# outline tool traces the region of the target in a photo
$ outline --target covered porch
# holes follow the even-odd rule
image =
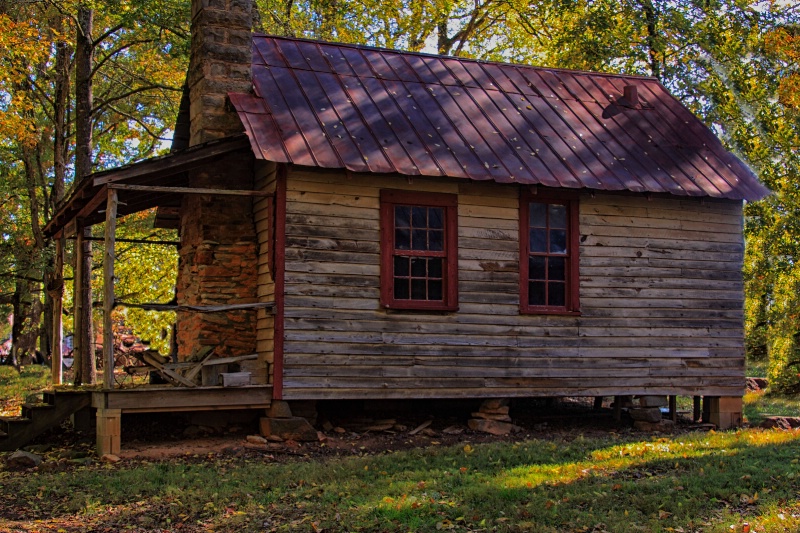
[[[268,194],[252,189],[252,178],[223,182],[211,178],[212,186],[203,186],[202,172],[209,168],[224,167],[224,160],[246,161],[251,157],[249,141],[243,135],[205,143],[164,156],[88,176],[75,186],[44,230],[56,243],[55,267],[57,279],[63,279],[66,239],[75,239],[74,316],[75,351],[81,357],[95,357],[94,343],[80,342],[92,337],[91,307],[102,307],[102,385],[92,393],[91,407],[97,411],[97,453],[117,453],[120,447],[122,413],[170,412],[268,408],[273,398],[269,367],[253,379],[220,379],[230,365],[254,362],[268,366],[270,362],[260,361],[254,345],[229,343],[234,347],[214,344],[213,331],[197,331],[196,335],[203,335],[202,347],[175,343],[169,358],[147,351],[136,368],[139,374],[158,373],[164,384],[142,384],[122,387],[115,379],[115,360],[112,312],[119,307],[178,312],[178,319],[197,324],[196,316],[234,316],[272,313],[275,301],[258,296],[257,291],[244,295],[240,292],[205,304],[181,296],[176,286],[176,298],[171,302],[126,302],[117,298],[114,288],[118,217],[157,208],[156,227],[180,228],[182,206],[189,197],[243,199],[247,202],[263,200]],[[63,286],[54,293],[55,309],[51,351],[53,384],[62,384]],[[102,241],[102,302],[92,301],[88,275],[83,270],[87,253],[91,253],[91,241]],[[179,241],[118,239],[125,242],[181,247],[186,244],[182,232]],[[92,236],[91,227],[105,222],[104,236]],[[251,188],[241,187],[241,183],[251,183]]]

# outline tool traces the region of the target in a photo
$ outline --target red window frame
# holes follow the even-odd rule
[[[275,206],[276,202],[276,195],[273,194],[267,198],[268,235],[267,250],[268,267],[270,275],[274,282],[276,278],[275,273],[275,259],[276,237],[276,210]]]
[[[452,194],[411,191],[381,190],[380,197],[381,237],[381,307],[392,309],[454,311],[458,309],[457,278],[457,195]],[[442,251],[403,249],[398,249],[395,240],[395,207],[404,207],[443,208]],[[410,299],[411,289],[409,289],[409,298],[396,298],[395,293],[395,257],[408,257],[410,262],[414,257],[430,258],[443,257],[441,268],[441,300]],[[415,277],[409,266],[409,274],[397,277],[409,279],[409,284],[414,280],[426,280],[426,290],[430,290],[430,281],[438,281],[439,277],[430,277],[428,270],[423,278]]]
[[[547,191],[524,189],[520,197],[520,312],[524,314],[559,314],[576,315],[580,314],[579,295],[579,222],[578,195],[569,192],[555,191]],[[530,282],[542,282],[549,292],[550,283],[558,284],[560,280],[549,279],[550,258],[557,259],[564,258],[564,305],[548,305],[547,300],[549,293],[545,292],[545,305],[529,304],[529,294]],[[530,207],[532,203],[542,204],[546,205],[546,223],[542,226],[530,227]],[[566,228],[551,227],[551,205],[562,205],[566,207]],[[552,252],[550,240],[553,231],[566,229],[566,253]],[[545,251],[531,251],[530,246],[531,239],[530,234],[532,229],[544,230],[546,236]],[[545,257],[544,276],[531,280],[530,264],[528,260],[532,257]]]

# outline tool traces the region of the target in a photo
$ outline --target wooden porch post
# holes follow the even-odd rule
[[[115,360],[114,353],[112,312],[115,306],[114,285],[115,233],[118,202],[117,191],[109,187],[106,214],[105,237],[105,252],[103,262],[104,281],[103,314],[103,343],[104,365],[104,389],[112,389],[114,384],[114,366]]]
[[[63,332],[62,321],[63,299],[63,270],[64,248],[64,237],[57,237],[55,244],[54,280],[60,283],[59,287],[54,288],[56,292],[53,297],[53,317],[51,341],[51,374],[54,386],[62,383],[63,378],[62,371],[62,348]]]
[[[88,376],[83,376],[83,358],[88,356],[84,341],[87,337],[84,332],[85,327],[84,300],[84,277],[83,272],[85,265],[84,255],[85,251],[85,229],[82,221],[78,220],[76,224],[76,239],[74,247],[75,257],[73,284],[73,315],[74,319],[73,328],[73,370],[75,386],[88,381]]]

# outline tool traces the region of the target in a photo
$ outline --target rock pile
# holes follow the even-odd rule
[[[640,396],[638,399],[638,406],[629,408],[628,413],[634,421],[634,428],[641,431],[645,431],[654,432],[671,430],[674,424],[671,420],[662,419],[662,415],[661,408],[668,406],[668,400],[666,396]]]
[[[472,417],[468,422],[468,427],[475,431],[479,431],[495,435],[505,435],[518,430],[517,426],[513,425],[509,412],[510,408],[508,399],[488,399],[483,402],[477,412],[470,413]]]

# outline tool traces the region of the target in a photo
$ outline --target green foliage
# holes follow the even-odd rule
[[[7,2],[0,4],[0,171],[0,307],[5,312],[13,294],[25,297],[19,319],[41,307],[43,298],[42,281],[52,267],[53,247],[45,241],[42,228],[73,179],[75,132],[74,73],[68,68],[74,59],[76,33],[75,18],[79,4],[95,9],[93,39],[95,45],[93,57],[93,170],[99,170],[163,153],[175,120],[188,61],[189,37],[189,3],[176,0],[113,0],[102,2],[80,2],[73,0],[57,0],[45,2]],[[169,254],[154,251],[148,256],[160,264],[144,269],[147,256],[140,253],[135,262],[122,264],[120,271],[133,292],[145,299],[162,297],[165,272],[174,271]],[[147,317],[142,326],[148,335],[169,325],[169,317],[158,319]],[[126,236],[139,239],[132,226]],[[140,235],[152,232],[139,224]],[[68,332],[72,317],[66,317],[65,324]],[[25,319],[32,324],[39,324],[32,316]],[[134,325],[139,316],[129,318]],[[66,275],[72,277],[68,263]]]
[[[117,246],[115,268],[117,299],[127,302],[138,303],[169,303],[175,296],[175,281],[177,277],[178,256],[176,247],[171,245],[129,244],[120,241]],[[169,354],[171,328],[176,319],[175,313],[147,311],[131,308],[122,308],[120,312],[124,318],[124,323],[132,328],[134,334],[150,342],[150,347]],[[156,211],[148,211],[130,215],[122,219],[118,227],[117,236],[123,238],[144,238],[148,240],[175,241],[179,238],[176,230],[152,229]]]

